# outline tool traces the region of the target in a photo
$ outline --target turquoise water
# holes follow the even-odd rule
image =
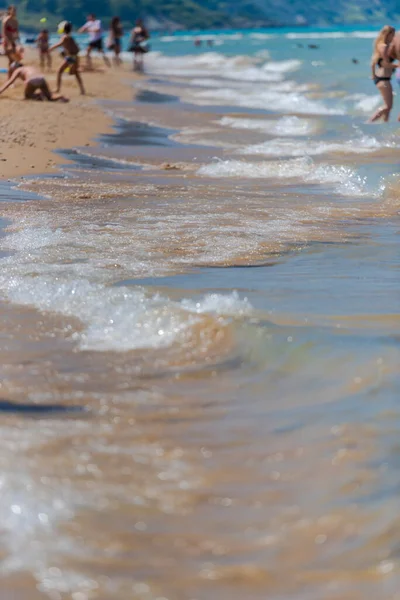
[[[205,40],[202,47],[195,48],[193,42],[196,34],[176,34],[172,36],[157,37],[152,42],[153,51],[159,51],[166,55],[177,56],[190,54],[195,56],[205,52],[220,52],[227,56],[235,56],[239,54],[255,56],[267,49],[273,61],[293,59],[294,56],[303,62],[295,77],[297,81],[314,82],[321,84],[327,89],[339,86],[355,93],[371,93],[373,88],[370,79],[369,65],[373,40],[380,27],[359,28],[342,27],[336,28],[298,30],[294,32],[289,30],[266,30],[222,32],[213,32],[214,37],[204,34],[204,38],[213,39],[215,45],[210,49],[205,47]],[[313,50],[309,48],[309,44],[319,46]],[[358,64],[353,64],[352,59],[359,60]]]
[[[296,81],[314,82],[333,89],[338,84],[355,93],[371,93],[372,87],[369,70],[369,64],[373,40],[382,25],[339,26],[318,28],[299,28],[295,30],[287,28],[270,29],[190,31],[176,32],[172,34],[153,34],[151,41],[151,48],[154,52],[173,57],[182,56],[199,56],[205,53],[217,52],[230,57],[239,55],[255,56],[267,50],[272,60],[286,60],[295,57],[302,61],[302,66],[296,74]],[[124,37],[122,46],[125,60],[131,59],[127,49],[129,45],[129,32]],[[88,36],[75,34],[83,50],[86,44]],[[201,46],[195,47],[195,39],[201,40]],[[308,45],[317,45],[318,48],[310,49]],[[208,46],[208,40],[212,40],[212,47]],[[356,59],[359,64],[353,64],[352,59]]]

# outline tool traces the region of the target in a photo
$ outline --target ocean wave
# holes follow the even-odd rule
[[[294,32],[285,34],[286,39],[334,39],[345,38],[346,34],[343,32]]]
[[[367,114],[372,113],[379,105],[382,101],[381,96],[378,94],[371,95],[365,94],[354,94],[345,98],[346,101],[352,103],[355,110]]]
[[[273,39],[277,37],[276,35],[264,33],[250,33],[249,36],[251,39],[264,40]]]
[[[149,72],[153,75],[168,74],[173,76],[198,78],[213,77],[220,79],[237,80],[245,82],[278,82],[284,80],[284,74],[299,69],[302,63],[298,59],[279,61],[269,61],[262,64],[263,59],[257,56],[240,55],[229,57],[217,52],[208,52],[198,55],[186,55],[178,57],[168,57],[160,53],[153,53],[148,57],[147,64]]]
[[[240,154],[271,156],[271,157],[280,156],[300,157],[310,155],[319,155],[333,153],[364,154],[371,153],[383,148],[395,148],[400,146],[394,141],[379,141],[376,137],[364,135],[363,136],[342,142],[334,142],[300,141],[296,139],[272,139],[260,144],[251,145],[239,150]]]
[[[289,160],[261,162],[254,163],[240,160],[223,160],[205,165],[198,170],[198,175],[216,178],[246,178],[297,181],[314,184],[334,185],[334,191],[339,194],[353,196],[380,196],[382,192],[381,188],[372,192],[368,190],[366,178],[360,177],[354,169],[341,165],[315,164],[311,158],[299,158]]]
[[[25,250],[21,254],[25,259],[20,262],[17,256],[2,262],[2,274],[0,278],[0,288],[10,301],[17,304],[33,306],[42,311],[49,311],[79,319],[84,326],[82,330],[74,334],[73,338],[80,348],[101,351],[124,351],[136,349],[163,348],[182,341],[191,335],[191,329],[204,325],[199,315],[207,315],[212,320],[204,327],[216,327],[214,317],[242,316],[251,312],[252,308],[246,299],[240,299],[236,293],[207,295],[194,303],[189,300],[177,302],[160,295],[149,295],[141,287],[113,287],[79,278],[70,279],[62,269],[53,268],[49,265],[41,269],[38,265],[35,275],[31,276],[28,268],[33,264],[25,262],[27,249],[25,238]],[[49,244],[60,242],[60,235],[56,241],[52,232],[48,232],[40,241],[39,245],[34,241],[34,250],[43,249]]]
[[[285,73],[295,71],[299,69],[302,65],[302,61],[297,59],[289,59],[291,60],[275,61],[268,62],[262,66],[263,71],[272,72]]]
[[[196,87],[211,88],[219,88],[221,87],[221,83],[219,80],[210,78],[195,78],[190,80],[189,84]],[[239,87],[242,87],[239,81]],[[232,83],[229,85],[233,85]]]
[[[249,38],[255,40],[266,40],[283,38],[295,40],[298,39],[310,40],[323,39],[339,39],[348,38],[371,39],[376,37],[378,31],[367,31],[359,30],[346,32],[342,31],[321,32],[315,31],[296,31],[285,33],[280,33],[278,29],[275,33],[258,32],[214,33],[189,34],[179,35],[167,35],[160,37],[158,41],[165,43],[193,42],[196,40],[207,41],[211,39],[215,42],[219,40],[240,40]]]
[[[170,230],[171,245],[176,245],[177,226],[187,230],[188,217],[179,222],[179,216],[158,216],[156,225],[151,219],[151,207],[138,218],[138,208],[126,208],[123,219],[113,221],[109,211],[101,207],[69,207],[61,214],[54,215],[57,225],[40,213],[19,220],[17,231],[10,231],[1,244],[3,250],[11,251],[13,255],[3,259],[0,277],[0,293],[14,304],[24,305],[78,319],[83,327],[75,332],[72,339],[80,348],[101,351],[120,351],[163,348],[176,344],[187,344],[197,353],[207,349],[207,344],[214,344],[216,332],[224,327],[223,319],[248,315],[253,311],[250,302],[234,293],[207,294],[193,302],[189,299],[175,300],[166,296],[147,291],[141,286],[113,285],[115,281],[168,273],[171,268],[194,259],[172,254],[164,258],[153,249],[162,230],[164,238]],[[210,232],[212,217],[206,214],[192,217],[198,234],[202,226]],[[200,235],[201,241],[197,258],[212,261],[204,245],[204,235]],[[238,247],[221,231],[221,240],[226,241],[226,252],[237,252]],[[217,254],[219,261],[225,249],[221,246]],[[131,238],[134,221],[136,244]],[[209,249],[210,254],[216,250],[213,244]]]
[[[84,168],[87,164],[85,160],[89,161],[93,161],[93,165],[97,168],[106,168],[112,165],[135,169],[144,168],[143,164],[109,155],[111,156],[105,156],[101,154],[101,150],[90,152],[90,150],[74,147],[68,155],[68,159],[72,155],[81,156],[84,160],[79,162],[77,166]]]
[[[310,99],[300,92],[300,86],[292,85],[291,82],[285,82],[280,89],[279,85],[266,88],[253,87],[248,89],[242,93],[238,93],[238,90],[227,87],[200,91],[194,97],[192,101],[201,104],[217,104],[231,106],[236,106],[261,109],[285,113],[320,115],[338,115],[345,114],[345,111],[340,108],[330,108],[320,101]]]
[[[349,37],[351,37],[363,39],[374,39],[377,37],[378,31],[354,31],[349,34]]]
[[[196,34],[170,35],[163,36],[158,40],[164,43],[169,43],[176,42],[174,43],[185,42],[193,42],[196,40],[206,41],[211,40],[215,41],[222,40],[241,40],[246,34],[238,32],[234,33],[215,33],[211,32],[209,33]]]
[[[318,128],[317,122],[310,119],[304,119],[294,116],[287,116],[277,120],[243,118],[225,117],[216,122],[220,125],[237,129],[251,130],[272,135],[285,136],[304,136],[313,134],[317,132]]]

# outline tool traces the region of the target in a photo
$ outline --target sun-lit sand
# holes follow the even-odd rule
[[[130,65],[126,64],[120,69],[106,69],[100,61],[95,61],[97,71],[83,74],[87,95],[81,97],[75,78],[64,74],[62,91],[70,100],[69,104],[27,101],[23,99],[23,83],[18,82],[0,97],[0,178],[8,178],[28,174],[50,172],[62,159],[55,154],[53,150],[94,144],[93,138],[98,134],[107,132],[113,121],[99,105],[98,100],[105,99],[128,101],[134,96],[128,82],[136,77],[130,70]],[[52,89],[55,89],[56,72],[60,62],[58,55],[54,52],[52,73],[44,73]],[[38,64],[37,54],[32,50],[27,50],[25,57],[25,64]],[[6,58],[0,57],[0,65],[6,67]],[[1,86],[6,79],[6,74],[1,74],[0,78]]]

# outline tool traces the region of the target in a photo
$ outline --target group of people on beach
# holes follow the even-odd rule
[[[46,28],[40,32],[36,40],[39,53],[40,67],[51,69],[52,64],[51,53],[57,49],[61,49],[62,62],[57,73],[56,92],[52,93],[44,76],[35,66],[23,64],[24,50],[20,42],[20,35],[16,7],[9,6],[2,22],[2,34],[3,52],[8,60],[8,79],[0,89],[0,94],[7,90],[17,79],[21,79],[25,85],[24,93],[25,99],[67,102],[69,100],[60,94],[63,74],[67,71],[76,78],[81,94],[86,94],[82,78],[79,58],[80,48],[72,34],[72,24],[66,21],[60,23],[58,30],[60,37],[56,44],[51,45],[49,32]],[[89,42],[86,51],[86,70],[93,71],[92,54],[95,50],[101,54],[107,67],[111,67],[111,63],[104,49],[104,34],[101,21],[94,14],[90,14],[85,24],[79,29],[79,33],[87,32],[89,36]],[[138,19],[134,28],[131,33],[129,51],[133,52],[134,70],[143,71],[143,55],[148,51],[147,42],[149,34],[142,20]],[[119,66],[122,62],[120,56],[122,45],[123,30],[119,17],[115,16],[111,21],[107,43],[107,50],[112,51],[114,65]]]
[[[19,25],[15,6],[9,6],[2,20],[1,36],[3,47],[3,54],[8,58],[8,79],[0,89],[0,95],[6,90],[19,78],[25,83],[25,99],[57,101],[69,101],[60,94],[63,74],[67,71],[76,78],[81,94],[85,94],[79,59],[80,48],[72,34],[72,24],[66,21],[60,23],[58,31],[61,37],[57,43],[50,45],[50,35],[47,29],[42,30],[36,40],[39,53],[40,67],[51,69],[52,64],[51,53],[57,49],[61,49],[62,62],[57,73],[56,92],[52,93],[44,76],[35,66],[23,64],[24,51],[20,41]],[[383,103],[370,118],[370,122],[381,120],[388,122],[393,105],[393,90],[391,80],[394,73],[397,69],[400,76],[400,33],[396,34],[395,28],[386,24],[381,30],[374,42],[371,62],[372,78],[383,99]],[[86,51],[86,70],[93,70],[92,54],[95,50],[100,53],[107,67],[112,67],[104,47],[104,34],[101,21],[93,14],[89,14],[86,22],[77,32],[89,34],[89,41]],[[142,20],[138,19],[130,37],[129,51],[133,53],[134,70],[143,71],[143,56],[148,50],[147,42],[149,38],[149,34]],[[113,52],[113,60],[115,67],[122,64],[120,56],[122,48],[123,29],[119,16],[114,16],[110,24],[106,49]]]

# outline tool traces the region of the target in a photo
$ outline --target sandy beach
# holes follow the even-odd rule
[[[95,145],[94,139],[98,134],[108,132],[113,121],[95,101],[106,99],[129,101],[134,93],[127,84],[137,76],[129,71],[130,65],[125,65],[120,69],[109,69],[105,72],[101,63],[96,61],[96,72],[82,73],[88,94],[81,97],[75,78],[65,75],[63,79],[63,92],[70,100],[69,104],[53,103],[39,103],[23,100],[23,84],[18,82],[0,97],[0,140],[1,144],[0,155],[0,178],[8,178],[35,173],[46,173],[51,171],[62,159],[53,152],[58,149],[69,148],[73,146]],[[51,88],[55,88],[56,73],[60,60],[55,52],[53,59],[53,71],[45,74]],[[36,52],[31,50],[26,53],[25,64],[38,64]],[[5,81],[6,75],[1,75],[1,85]],[[6,65],[6,58],[1,58],[2,64]]]

